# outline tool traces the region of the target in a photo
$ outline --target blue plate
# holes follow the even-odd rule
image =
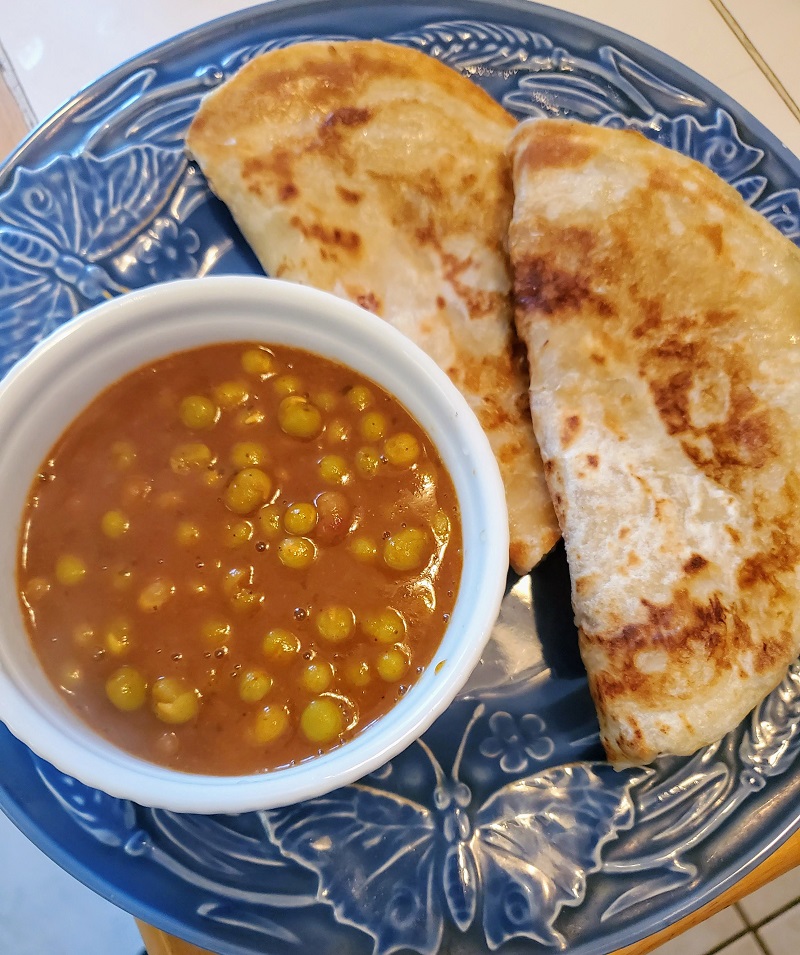
[[[491,646],[463,695],[421,740],[364,782],[288,809],[224,817],[183,816],[142,808],[92,791],[41,762],[0,726],[0,804],[23,831],[62,866],[111,901],[169,932],[226,955],[305,955],[478,952],[501,947],[508,952],[596,955],[636,941],[708,901],[766,857],[800,822],[800,776],[794,765],[800,742],[800,666],[793,666],[780,686],[735,732],[689,759],[665,759],[646,769],[614,772],[603,762],[592,703],[577,652],[564,551],[558,548],[529,578],[512,578]],[[567,115],[610,126],[631,127],[710,166],[793,241],[800,235],[800,164],[757,121],[702,78],[628,37],[581,19],[526,2],[399,3],[280,0],[208,24],[137,57],[82,92],[39,128],[0,170],[0,372],[54,327],[102,298],[163,279],[259,269],[229,217],[183,154],[183,134],[202,96],[259,52],[311,37],[381,37],[422,50],[472,77],[517,116]]]

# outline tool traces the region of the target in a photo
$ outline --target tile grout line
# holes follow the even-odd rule
[[[765,917],[754,921],[749,920],[739,903],[734,903],[734,907],[736,908],[749,930],[756,931],[760,930],[766,925],[796,906],[800,905],[800,899],[796,898],[785,904],[779,907]]]
[[[5,48],[0,41],[0,82],[4,83],[20,112],[23,120],[29,129],[37,125],[37,117],[17,75]]]
[[[757,930],[753,930],[752,934],[758,947],[764,955],[770,955],[770,952],[761,938]]]
[[[759,69],[787,106],[794,117],[800,122],[800,108],[786,88],[758,50],[753,44],[739,23],[727,8],[722,0],[708,0],[753,60]]]

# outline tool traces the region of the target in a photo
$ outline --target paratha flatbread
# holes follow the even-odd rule
[[[518,572],[528,571],[558,540],[558,529],[542,473],[527,404],[527,371],[513,331],[509,271],[505,242],[512,204],[509,167],[504,149],[515,121],[483,91],[458,73],[422,53],[377,41],[303,43],[259,56],[205,99],[188,133],[187,145],[215,192],[228,207],[265,270],[273,276],[311,285],[350,299],[380,315],[417,343],[445,370],[470,403],[489,437],[504,479],[511,524],[511,562]]]
[[[617,763],[645,763],[660,754],[688,754],[730,731],[780,680],[800,649],[798,570],[800,546],[800,251],[708,169],[631,131],[598,128],[563,120],[536,120],[519,127],[510,146],[516,197],[510,240],[517,302],[516,321],[531,361],[533,419],[568,554],[580,641],[607,753]]]

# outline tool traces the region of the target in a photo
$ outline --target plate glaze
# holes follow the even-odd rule
[[[650,768],[615,772],[603,762],[595,715],[577,650],[563,549],[559,547],[528,578],[509,577],[507,597],[490,647],[462,696],[420,741],[361,783],[287,809],[223,817],[181,816],[112,799],[58,773],[0,728],[0,805],[28,836],[70,872],[115,903],[167,931],[228,955],[300,955],[312,946],[322,955],[505,951],[597,955],[635,941],[703,904],[741,876],[800,824],[800,775],[793,766],[800,744],[800,666],[793,666],[778,689],[733,733],[689,759],[663,759]],[[227,213],[183,154],[183,134],[202,96],[261,51],[312,37],[380,37],[420,49],[472,77],[518,117],[561,114],[604,125],[631,127],[710,166],[794,242],[800,235],[800,165],[756,120],[701,78],[646,46],[591,22],[525,2],[399,3],[276,2],[212,22],[146,53],[93,84],[39,128],[0,171],[0,372],[56,326],[102,298],[157,281],[215,273],[260,271]]]

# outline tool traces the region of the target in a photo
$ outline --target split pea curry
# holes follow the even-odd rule
[[[18,586],[29,637],[47,675],[73,709],[101,735],[142,758],[183,771],[227,775],[261,772],[305,760],[341,744],[389,710],[432,662],[455,602],[462,566],[461,526],[454,486],[430,438],[396,398],[348,367],[296,348],[227,342],[182,352],[138,369],[107,389],[75,420],[44,460],[30,490],[19,543]]]

